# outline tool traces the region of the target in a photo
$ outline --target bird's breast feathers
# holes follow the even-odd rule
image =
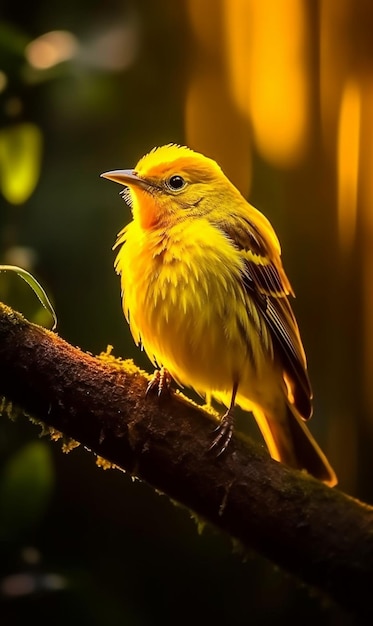
[[[267,329],[245,289],[242,281],[244,258],[224,233],[205,219],[178,222],[166,231],[145,231],[133,220],[119,236],[117,243],[120,247],[116,260],[116,270],[120,274],[123,297],[123,308],[136,343],[141,343],[152,361],[167,368],[176,380],[202,391],[223,386],[229,389],[236,369],[259,366],[263,353],[263,347],[270,351],[271,345]],[[253,348],[250,338],[254,334],[261,338],[261,343],[256,341]]]

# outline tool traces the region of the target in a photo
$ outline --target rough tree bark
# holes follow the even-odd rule
[[[355,615],[372,615],[371,593],[373,588],[373,508],[339,491],[325,486],[305,473],[291,470],[272,460],[257,443],[234,437],[226,454],[218,458],[207,451],[211,440],[211,416],[175,393],[160,402],[156,397],[144,398],[148,378],[131,364],[96,358],[68,344],[56,334],[28,322],[18,313],[0,303],[0,393],[36,419],[81,443],[94,453],[151,485],[192,510],[204,519],[237,539],[243,546],[256,551],[307,583],[324,592],[341,606]]]

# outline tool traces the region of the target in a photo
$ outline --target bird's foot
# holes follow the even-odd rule
[[[225,414],[221,418],[220,422],[213,432],[217,434],[209,448],[209,451],[217,451],[217,457],[221,456],[226,450],[232,437],[233,432],[234,420],[234,415],[232,410],[227,410]]]
[[[149,382],[146,389],[146,396],[150,393],[156,392],[159,397],[170,391],[171,384],[172,378],[167,369],[163,367],[155,370],[151,380]]]

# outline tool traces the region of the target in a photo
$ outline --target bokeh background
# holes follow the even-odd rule
[[[56,2],[41,0],[26,4],[1,0],[0,15],[0,263],[18,265],[30,271],[44,286],[57,311],[59,335],[95,355],[113,344],[116,356],[133,357],[137,364],[150,370],[146,357],[135,348],[121,312],[118,276],[114,275],[112,246],[118,232],[130,216],[116,186],[98,177],[103,171],[134,166],[140,156],[156,145],[172,142],[183,143],[214,158],[247,198],[270,218],[282,242],[284,263],[297,295],[294,305],[306,349],[315,396],[315,413],[310,427],[337,471],[341,490],[372,504],[373,388],[373,4],[368,0],[88,0]],[[40,435],[40,429],[20,415],[14,422],[4,417],[0,421],[0,624],[19,624],[29,617],[43,624],[117,625],[188,624],[206,621],[217,624],[272,624],[284,621],[341,625],[353,623],[350,616],[255,554],[241,555],[229,538],[206,526],[201,534],[189,512],[119,471],[102,471],[90,454],[79,447],[66,456],[60,444]],[[35,296],[17,276],[0,273],[0,298],[35,321],[46,323]]]

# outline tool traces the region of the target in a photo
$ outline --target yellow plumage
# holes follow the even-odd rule
[[[126,186],[123,197],[132,207],[133,219],[118,236],[115,267],[121,278],[124,311],[136,344],[142,344],[152,363],[166,369],[177,382],[192,387],[202,395],[213,396],[228,407],[214,445],[222,450],[227,446],[232,431],[234,403],[254,413],[272,457],[291,466],[305,469],[330,485],[336,484],[335,473],[303,422],[312,414],[312,394],[307,373],[306,360],[298,328],[287,297],[293,292],[282,266],[280,244],[270,222],[243,198],[214,161],[185,147],[169,145],[153,150],[139,161],[134,170],[117,170],[102,175]]]

